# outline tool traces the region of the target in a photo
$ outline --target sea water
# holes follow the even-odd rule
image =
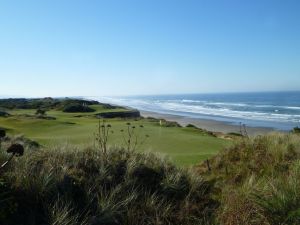
[[[248,126],[261,127],[269,127],[281,130],[289,130],[296,126],[300,126],[300,91],[298,92],[269,92],[251,93],[193,94],[171,95],[134,96],[124,97],[106,97],[98,98],[98,100],[106,102],[135,108],[141,110],[163,113],[182,116],[192,118],[207,119],[226,122],[226,123],[237,124],[242,123]]]

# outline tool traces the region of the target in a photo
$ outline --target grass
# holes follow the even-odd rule
[[[277,133],[251,138],[236,138],[234,144],[219,138],[214,137],[204,131],[190,127],[164,127],[154,120],[129,120],[115,119],[107,120],[114,131],[110,138],[112,147],[106,152],[95,147],[92,134],[96,129],[98,120],[91,114],[67,114],[57,111],[50,111],[48,115],[58,118],[54,121],[23,116],[33,111],[10,111],[14,116],[1,119],[1,126],[9,128],[11,133],[27,132],[26,136],[43,143],[44,147],[34,149],[30,141],[21,138],[17,141],[10,138],[3,139],[2,148],[6,149],[11,143],[22,142],[25,146],[25,156],[13,159],[10,164],[1,171],[0,188],[0,223],[32,225],[39,224],[59,225],[77,224],[136,225],[234,225],[238,224],[249,225],[297,225],[300,219],[300,135],[295,133],[284,134]],[[128,151],[121,147],[122,134],[119,129],[125,129],[128,122],[135,126],[142,136],[146,134],[150,135],[148,142],[136,151]],[[169,156],[179,165],[190,165],[196,161],[209,158],[209,168],[206,161],[193,168],[177,167],[173,162],[152,152],[159,152]],[[4,151],[0,151],[0,164],[9,157]],[[213,156],[222,146],[226,147]],[[76,145],[65,144],[66,140]],[[83,142],[91,144],[84,147]],[[140,130],[138,125],[144,125]],[[48,139],[50,133],[53,139]]]
[[[205,163],[198,168],[200,174],[210,180],[216,181],[215,186],[217,191],[216,196],[221,205],[217,214],[218,223],[224,225],[238,224],[251,225],[294,225],[299,224],[300,216],[300,136],[296,134],[285,134],[276,133],[263,136],[259,136],[252,139],[244,139],[232,146],[222,151],[211,159],[210,158],[211,171],[207,171]]]
[[[137,126],[142,125],[146,127],[141,131],[141,135],[149,134],[150,138],[143,145],[138,147],[138,151],[143,151],[158,152],[169,156],[178,165],[186,166],[195,164],[202,160],[209,158],[231,143],[229,141],[203,134],[192,127],[187,128],[173,127],[166,127],[160,126],[158,122],[144,119],[136,121],[133,119],[129,120],[119,119],[107,119],[106,121],[112,125],[112,129],[114,133],[110,136],[109,145],[114,146],[119,146],[123,144],[122,139],[122,134],[120,130],[125,128],[127,121]],[[55,110],[47,111],[47,116],[55,117],[57,120],[49,120],[26,117],[23,115],[34,115],[36,110],[15,110],[7,111],[13,116],[5,118],[0,116],[0,127],[4,127],[8,129],[8,133],[14,135],[22,133],[28,138],[47,146],[56,144],[69,143],[79,145],[93,142],[94,138],[93,134],[96,130],[98,121],[93,115],[100,112],[120,111],[125,110],[121,108],[113,109],[106,109],[98,105],[93,105],[92,107],[97,112],[87,113],[66,113]]]
[[[0,205],[0,224],[12,224],[35,225],[41,224],[50,225],[86,225],[161,225],[205,225],[212,224],[214,211],[218,204],[211,196],[213,183],[208,182],[194,173],[190,170],[176,167],[173,163],[164,158],[151,153],[140,153],[112,147],[105,155],[98,149],[91,147],[82,147],[67,145],[59,145],[55,147],[49,147],[33,150],[26,148],[24,157],[16,158],[1,173],[0,194],[1,198]],[[5,153],[0,151],[0,164],[8,157]]]

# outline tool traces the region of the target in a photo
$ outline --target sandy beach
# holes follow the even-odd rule
[[[192,124],[200,128],[215,132],[219,132],[226,133],[233,132],[240,133],[240,126],[231,124],[229,123],[212,120],[203,119],[195,118],[191,118],[182,116],[167,114],[153,112],[147,111],[140,111],[142,116],[145,117],[151,117],[164,119],[170,121],[174,121],[178,122],[181,126],[185,126],[188,124]],[[272,128],[260,127],[247,127],[246,129],[248,134],[251,136],[254,136],[268,133],[276,130]]]

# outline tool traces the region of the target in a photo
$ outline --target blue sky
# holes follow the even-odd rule
[[[249,1],[235,0],[138,0],[134,1],[118,0],[68,0],[30,1],[0,0],[0,95],[49,96],[77,96],[151,94],[260,91],[293,90],[300,90],[300,0],[253,0]]]

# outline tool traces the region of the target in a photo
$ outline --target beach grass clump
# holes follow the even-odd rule
[[[93,147],[80,148],[70,145],[60,145],[25,152],[23,158],[14,158],[1,174],[1,178],[3,185],[0,194],[8,200],[0,203],[2,208],[6,211],[0,211],[0,221],[6,224],[22,224],[26,225],[45,224],[90,224],[97,225],[101,224],[110,225],[128,224],[132,225],[155,224],[188,224],[205,224],[213,219],[213,213],[218,205],[211,195],[214,182],[209,182],[200,177],[189,170],[176,167],[168,160],[152,153],[140,153],[116,147],[108,149],[104,156],[103,152]]]
[[[268,225],[279,224],[291,225],[298,224],[300,220],[300,168],[300,139],[298,135],[292,134],[273,133],[265,136],[258,136],[254,138],[243,138],[234,145],[223,151],[210,160],[210,171],[203,169],[208,165],[204,164],[197,168],[203,176],[216,182],[215,190],[219,190],[216,194],[216,199],[221,203],[217,213],[217,223],[226,225],[233,224],[259,225],[264,224]]]
[[[296,126],[298,127],[294,127],[292,131],[292,132],[296,134],[300,134],[300,127]]]
[[[266,216],[269,220],[271,224],[298,224],[300,220],[300,189],[299,191],[300,183],[300,160],[297,160],[293,165],[289,172],[286,176],[273,177],[265,182],[253,195],[253,201],[263,209]]]
[[[159,119],[159,122],[160,126],[165,127],[181,127],[181,125],[175,121],[170,121],[163,119]]]
[[[299,224],[300,218],[300,192],[299,188],[300,182],[300,172],[299,168],[300,162],[298,159],[289,171],[285,176],[255,177],[254,176],[249,178],[240,186],[227,186],[223,190],[222,194],[221,207],[219,211],[219,218],[220,224],[240,224],[259,225],[263,224],[268,225],[278,224],[290,225]]]
[[[88,221],[87,221],[80,219],[82,216],[78,214],[73,210],[72,206],[65,202],[60,200],[57,200],[57,201],[47,207],[49,216],[48,223],[50,225],[89,225]]]
[[[241,183],[249,177],[253,175],[258,176],[266,176],[286,174],[295,161],[300,157],[300,141],[299,136],[291,134],[274,133],[267,135],[254,137],[249,139],[247,138],[240,139],[233,145],[218,154],[209,161],[213,168],[212,172],[214,176],[221,178],[228,183]]]
[[[192,124],[188,124],[187,123],[186,128],[188,128],[192,129],[205,136],[208,136],[217,137],[216,133],[215,133],[211,131],[209,131],[205,129],[200,128]]]

